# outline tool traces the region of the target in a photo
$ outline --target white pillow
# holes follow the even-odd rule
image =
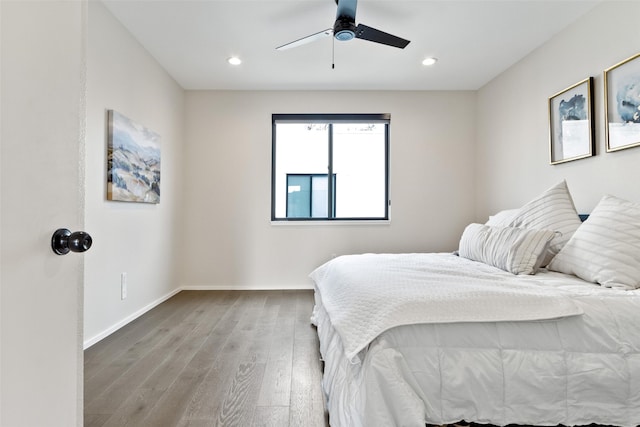
[[[597,283],[607,287],[630,289],[640,288],[640,204],[634,203],[611,196],[605,195],[600,201],[589,217],[576,232],[567,244],[549,264],[548,269],[577,276],[587,281]]]
[[[511,222],[517,213],[518,213],[519,209],[507,209],[497,212],[496,214],[489,216],[488,220],[484,225],[495,226],[505,226]]]
[[[461,237],[459,245],[459,256],[481,262],[515,274],[535,274],[542,261],[549,242],[554,238],[555,232],[548,230],[539,230],[508,227],[495,227],[479,224],[470,224],[465,229]]]
[[[541,266],[546,266],[551,260],[564,246],[582,223],[576,210],[571,196],[567,187],[566,181],[563,181],[550,188],[520,208],[512,220],[506,226],[530,229],[552,230],[558,232],[550,244]]]

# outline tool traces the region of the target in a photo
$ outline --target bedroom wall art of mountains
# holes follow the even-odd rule
[[[108,117],[109,125],[107,163],[107,200],[152,203],[156,204],[160,202],[160,136],[156,133],[130,119],[114,110],[108,110]]]

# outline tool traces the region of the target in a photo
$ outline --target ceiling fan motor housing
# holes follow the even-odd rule
[[[356,29],[355,22],[353,18],[346,16],[341,16],[335,21],[333,30],[335,38],[340,41],[347,41],[351,40],[355,37],[355,33]]]

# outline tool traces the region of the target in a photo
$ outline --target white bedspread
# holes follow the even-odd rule
[[[316,303],[312,320],[317,327],[324,364],[323,382],[332,427],[378,427],[401,426],[424,427],[425,423],[438,425],[454,423],[461,420],[498,425],[587,425],[592,423],[632,427],[640,424],[640,291],[625,291],[606,288],[585,282],[573,276],[543,270],[531,278],[516,276],[514,286],[531,285],[531,280],[553,292],[571,296],[572,301],[583,311],[582,315],[539,321],[416,324],[396,327],[383,332],[360,352],[360,363],[352,363],[345,348],[333,321],[324,304],[325,296],[316,292]],[[313,275],[334,274],[322,270]],[[465,261],[458,258],[450,258],[456,263]]]
[[[543,286],[489,266],[445,253],[423,254],[368,254],[343,256],[329,261],[312,272],[310,276],[314,282],[333,326],[341,337],[346,356],[353,362],[357,362],[357,354],[383,332],[397,326],[430,323],[518,321],[553,319],[582,314],[582,309],[571,300],[564,291]]]

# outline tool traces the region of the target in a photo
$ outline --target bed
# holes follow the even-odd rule
[[[462,421],[498,425],[576,425],[599,424],[631,426],[640,425],[640,205],[605,195],[584,223],[580,221],[564,180],[521,208],[503,212],[483,224],[470,224],[461,235],[459,250],[454,253],[361,254],[342,256],[323,264],[310,274],[315,286],[315,305],[311,321],[317,328],[324,365],[323,382],[331,426],[417,426],[450,424]]]

